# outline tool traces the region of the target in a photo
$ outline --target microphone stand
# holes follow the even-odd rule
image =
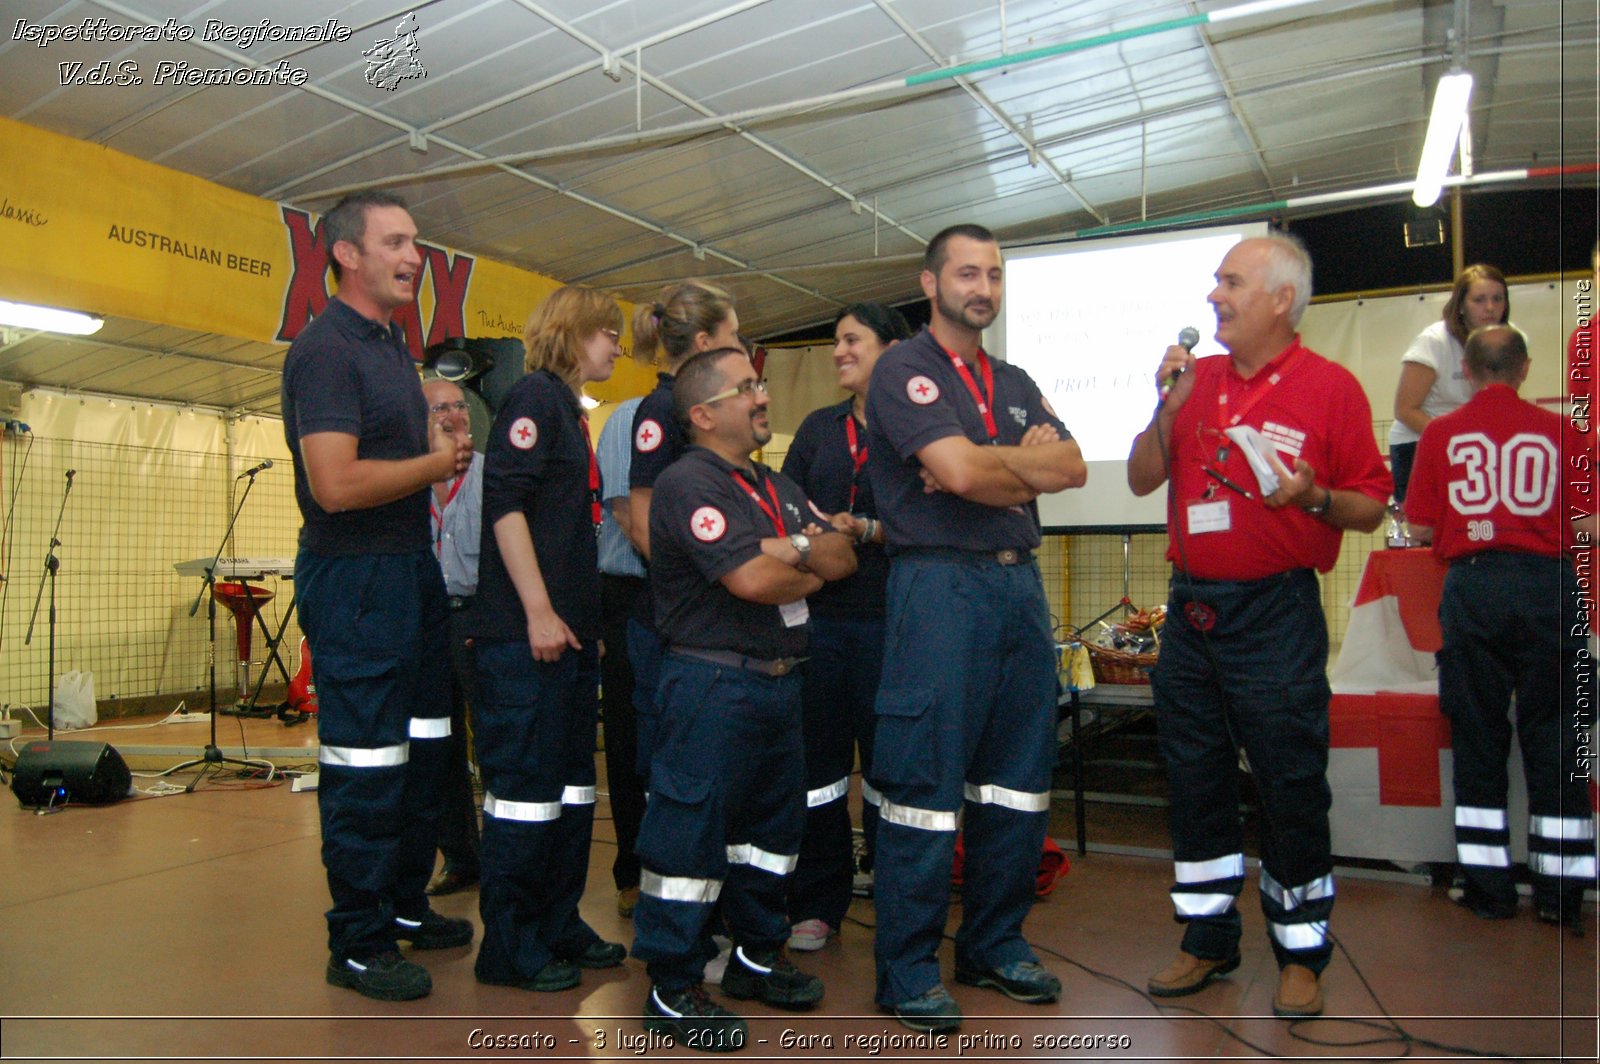
[[[65,486],[54,529],[51,536],[40,582],[25,639],[25,646],[30,645],[46,581],[48,581],[50,592],[48,619],[48,670],[49,700],[47,704],[47,731],[49,740],[53,742],[53,706],[55,686],[55,641],[57,621],[56,600],[56,575],[59,568],[59,561],[54,550],[61,545],[59,534],[66,504],[72,488],[75,471],[69,469],[65,474]]]
[[[217,710],[216,658],[217,654],[215,572],[223,552],[260,470],[256,469],[245,473],[249,481],[236,506],[212,561],[204,570],[202,586],[188,613],[191,618],[195,615],[203,599],[208,603],[209,652],[208,656],[209,676],[210,736],[202,757],[181,763],[168,770],[170,774],[198,765],[204,766],[186,788],[186,793],[192,793],[208,773],[217,774],[225,763],[247,768],[266,768],[269,780],[277,768],[271,762],[254,759],[241,759],[224,756],[218,745],[216,724]]]

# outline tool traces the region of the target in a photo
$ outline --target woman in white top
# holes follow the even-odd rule
[[[1396,500],[1403,503],[1417,445],[1424,427],[1433,418],[1449,412],[1464,404],[1473,394],[1462,367],[1465,339],[1476,328],[1508,321],[1509,303],[1505,278],[1496,267],[1474,263],[1459,273],[1439,321],[1427,327],[1414,339],[1404,355],[1394,403],[1394,420],[1389,437],[1389,450]]]

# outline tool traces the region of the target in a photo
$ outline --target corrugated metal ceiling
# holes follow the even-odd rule
[[[1449,60],[1457,4],[1331,0],[1217,26],[1183,26],[1027,63],[845,101],[830,98],[862,86],[1184,18],[1233,4],[1038,0],[760,0],[647,3],[642,0],[435,0],[427,3],[224,0],[201,4],[158,0],[10,0],[8,18],[59,24],[99,16],[126,23],[302,24],[335,19],[353,32],[346,43],[226,43],[0,45],[0,110],[12,117],[265,197],[323,210],[338,188],[398,180],[426,239],[639,299],[667,280],[716,273],[735,290],[745,327],[759,336],[818,321],[853,299],[901,300],[918,292],[910,254],[946,223],[977,220],[1014,239],[1401,180],[1415,171],[1432,85]],[[1479,78],[1471,119],[1478,170],[1596,161],[1595,7],[1550,0],[1463,0],[1464,56]],[[0,349],[0,379],[274,413],[282,348],[118,321],[89,342],[25,336]],[[107,59],[204,65],[289,60],[312,75],[303,88],[60,87],[58,63]],[[414,10],[425,76],[386,91],[367,83],[362,50]],[[695,121],[702,126],[665,137],[655,132]],[[526,152],[549,152],[531,161],[497,161]]]

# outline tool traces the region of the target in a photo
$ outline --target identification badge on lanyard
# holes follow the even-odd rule
[[[1231,527],[1231,518],[1228,500],[1221,499],[1210,502],[1194,502],[1189,504],[1187,510],[1188,523],[1187,532],[1193,534],[1228,531]]]

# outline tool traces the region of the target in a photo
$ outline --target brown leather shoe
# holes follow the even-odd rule
[[[616,904],[618,914],[625,918],[631,918],[637,906],[641,889],[637,886],[620,889],[617,893]]]
[[[464,873],[454,869],[444,868],[433,877],[425,888],[425,893],[430,896],[439,896],[451,894],[477,885],[479,880],[478,873]]]
[[[1241,961],[1238,952],[1227,958],[1214,960],[1199,958],[1180,950],[1177,957],[1172,963],[1149,979],[1147,987],[1150,994],[1157,997],[1178,997],[1198,992],[1215,979],[1237,969]]]
[[[1281,970],[1279,983],[1273,1002],[1274,1014],[1281,1018],[1294,1018],[1313,1017],[1322,1015],[1324,1004],[1318,975],[1302,965],[1288,964]]]

